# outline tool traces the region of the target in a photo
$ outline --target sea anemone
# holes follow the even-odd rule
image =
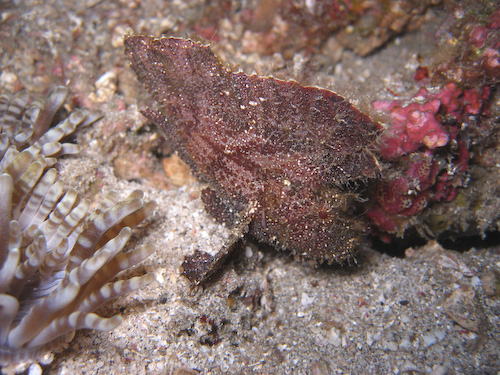
[[[81,198],[74,189],[66,189],[55,168],[51,168],[59,156],[79,152],[78,144],[62,143],[62,139],[80,128],[90,125],[101,117],[86,110],[73,110],[66,119],[54,126],[54,117],[69,93],[65,87],[58,87],[45,102],[31,102],[27,92],[0,96],[0,360],[0,365],[35,360],[70,341],[77,329],[112,330],[120,324],[121,316],[105,318],[92,313],[102,304],[112,298],[143,287],[154,280],[153,273],[124,280],[113,280],[118,273],[137,264],[153,252],[152,244],[123,254],[122,250],[131,236],[132,229],[152,213],[155,203],[144,203],[142,191],[133,191],[126,200],[118,202],[117,194],[112,194],[95,212],[89,213],[90,201]]]

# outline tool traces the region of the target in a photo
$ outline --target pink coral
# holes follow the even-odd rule
[[[408,119],[406,123],[406,133],[410,141],[416,143],[414,144],[422,143],[430,149],[445,146],[449,140],[448,135],[444,129],[436,119],[435,114],[431,111],[427,111],[411,110],[408,115]]]
[[[423,87],[414,95],[409,104],[403,104],[401,100],[389,101],[376,101],[371,104],[375,109],[388,112],[392,121],[381,137],[381,146],[379,150],[382,156],[389,161],[419,150],[433,150],[447,145],[451,139],[456,139],[457,129],[455,124],[471,115],[476,115],[481,111],[485,96],[489,96],[489,90],[486,88],[481,91],[477,89],[461,89],[454,83],[449,83],[439,91],[431,93]]]
[[[377,183],[373,195],[374,203],[367,213],[375,227],[381,231],[391,233],[401,233],[409,219],[423,211],[432,202],[450,202],[458,195],[457,188],[463,185],[464,175],[468,168],[469,152],[465,141],[459,138],[463,123],[468,123],[472,116],[476,116],[485,111],[484,105],[490,94],[489,88],[464,89],[453,83],[449,83],[437,91],[432,92],[422,87],[411,99],[409,104],[400,100],[390,101],[380,101],[372,103],[375,109],[387,112],[392,120],[381,136],[379,151],[383,158],[404,166],[402,173],[393,175]],[[438,151],[451,143],[454,150],[446,162],[436,155]]]
[[[392,180],[379,183],[375,189],[374,198],[377,204],[367,212],[367,215],[379,229],[388,232],[395,232],[402,224],[404,218],[416,215],[422,211],[427,205],[434,195],[433,187],[436,181],[436,177],[438,172],[438,164],[429,156],[418,157],[419,160],[408,161],[408,165],[403,175]]]
[[[445,146],[449,140],[447,132],[438,120],[436,116],[441,104],[439,100],[435,99],[422,103],[414,102],[406,106],[400,105],[401,101],[389,102],[374,102],[373,105],[376,109],[389,111],[393,121],[392,125],[382,136],[382,146],[380,150],[381,155],[386,159],[394,159],[401,156],[415,151],[424,146],[430,149]]]

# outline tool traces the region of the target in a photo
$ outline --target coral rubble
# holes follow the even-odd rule
[[[423,23],[425,11],[440,2],[435,0],[416,1],[408,0],[373,1],[325,0],[308,1],[304,0],[265,0],[244,2],[239,6],[227,0],[216,6],[208,6],[200,17],[193,20],[195,32],[207,39],[219,40],[224,21],[243,27],[242,45],[247,53],[257,52],[261,55],[270,55],[277,52],[282,53],[287,59],[292,58],[294,53],[302,50],[311,53],[318,52],[333,34],[341,45],[363,56],[368,54],[385,43],[393,36],[406,31],[417,29]]]

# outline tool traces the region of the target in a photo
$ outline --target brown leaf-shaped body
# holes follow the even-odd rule
[[[161,111],[144,110],[144,114],[161,127],[180,155],[212,188],[204,192],[203,199],[208,211],[217,219],[233,227],[248,227],[250,233],[258,239],[289,250],[303,258],[311,258],[323,262],[341,262],[353,254],[364,234],[364,221],[358,217],[352,181],[374,176],[377,169],[377,161],[370,151],[376,136],[377,124],[335,93],[319,88],[302,86],[296,82],[231,72],[222,65],[207,46],[189,40],[176,38],[155,38],[141,35],[125,37],[125,52],[140,80],[160,105]]]

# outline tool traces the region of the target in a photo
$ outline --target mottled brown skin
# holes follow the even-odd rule
[[[189,40],[176,38],[156,38],[140,35],[125,37],[125,52],[139,79],[159,104],[161,111],[143,110],[146,116],[160,126],[179,154],[211,187],[201,194],[207,210],[219,221],[237,229],[234,241],[246,230],[259,240],[290,251],[298,257],[328,263],[345,261],[354,254],[365,234],[365,223],[357,210],[356,182],[375,176],[379,166],[370,149],[377,135],[377,124],[349,104],[346,100],[330,91],[313,87],[304,87],[295,82],[231,72],[222,65],[207,46]],[[204,268],[197,274],[197,255],[190,257],[184,264],[184,272],[192,282],[199,283],[212,271],[206,263],[215,262],[231,249],[229,245],[221,256],[203,260]]]

